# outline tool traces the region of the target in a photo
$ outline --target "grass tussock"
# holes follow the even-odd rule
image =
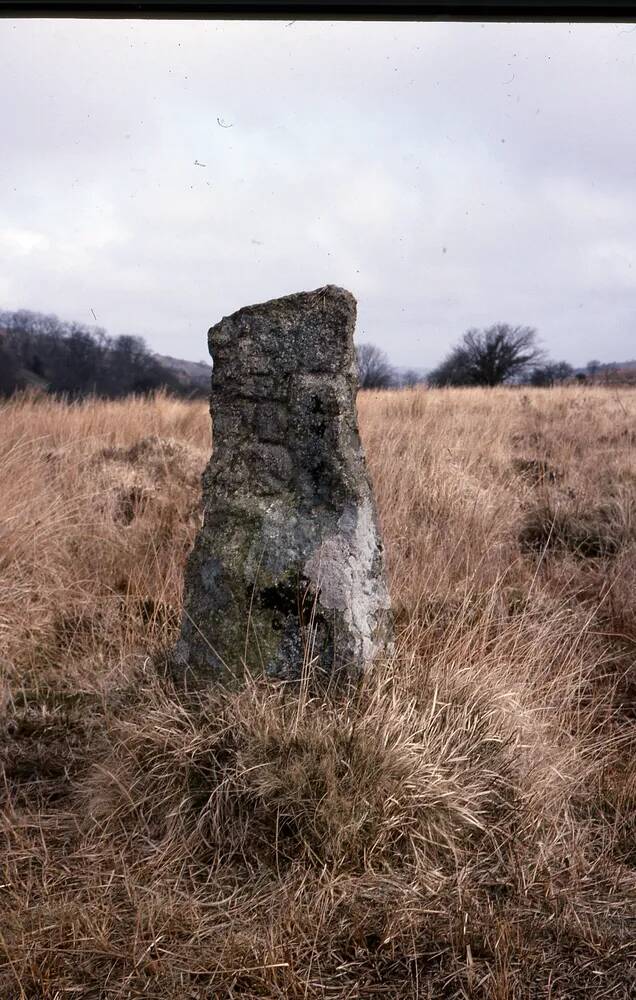
[[[529,510],[519,535],[520,544],[523,550],[544,551],[548,549],[564,550],[580,558],[600,558],[614,556],[626,545],[636,540],[636,520],[633,515],[636,504],[633,498],[628,496],[621,502],[606,503],[595,508],[584,510],[552,508],[547,502]]]
[[[636,467],[631,439],[636,393],[597,388],[541,391],[405,391],[360,395],[360,420],[384,534],[398,628],[396,653],[350,693],[328,694],[250,679],[241,690],[183,691],[161,672],[162,651],[177,635],[183,562],[198,523],[199,477],[211,446],[206,406],[166,399],[72,405],[24,397],[2,405],[0,428],[0,627],[3,805],[0,904],[0,995],[11,1000],[81,998],[493,998],[629,997],[634,984],[636,793],[633,768],[636,619],[633,501]]]

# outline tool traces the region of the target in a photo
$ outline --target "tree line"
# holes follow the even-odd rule
[[[112,337],[102,328],[61,320],[56,317],[26,310],[0,312],[0,397],[31,387],[77,399],[92,395],[108,398],[116,398],[163,389],[179,396],[207,396],[207,387],[168,368],[152,354],[141,337],[128,335]],[[434,370],[425,375],[414,369],[400,371],[391,364],[385,352],[373,344],[364,343],[355,348],[360,388],[376,389],[410,387],[423,383],[433,387],[456,386],[492,386],[514,383],[548,387],[572,378],[583,379],[587,376],[576,372],[566,361],[550,361],[539,346],[536,329],[499,323],[481,330],[469,329]],[[595,360],[587,365],[587,375],[593,377],[608,367]]]
[[[157,360],[149,350],[142,337],[127,335],[111,337],[101,328],[61,320],[56,316],[20,310],[15,312],[0,312],[0,396],[7,396],[22,389],[35,388],[76,399],[92,395],[108,398],[119,398],[132,394],[147,393],[162,389],[178,395],[196,395],[200,390],[186,384]]]
[[[550,386],[567,380],[575,376],[574,368],[565,361],[551,362],[539,345],[536,330],[530,327],[498,323],[482,330],[472,329],[468,330],[437,367],[426,375],[414,371],[398,372],[390,363],[386,354],[373,344],[362,344],[357,349],[359,383],[362,388],[385,388],[411,386],[421,382],[434,387],[457,386],[477,386],[492,387],[508,383],[519,383],[537,386]],[[590,366],[600,367],[599,362],[590,362]]]

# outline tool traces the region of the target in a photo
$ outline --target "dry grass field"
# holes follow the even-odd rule
[[[360,424],[377,498],[397,623],[397,652],[353,693],[318,697],[253,680],[241,691],[184,692],[161,669],[178,626],[182,569],[198,523],[199,478],[212,443],[206,406],[163,398],[68,405],[45,398],[19,398],[0,404],[0,591],[1,745],[0,997],[4,1000],[252,998],[484,998],[490,1000],[629,997],[636,988],[636,777],[634,768],[636,615],[636,389],[567,387],[547,390],[407,390],[359,395]]]

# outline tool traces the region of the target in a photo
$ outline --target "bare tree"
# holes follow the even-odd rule
[[[573,367],[567,362],[563,361],[559,362],[549,362],[545,364],[534,368],[530,374],[528,380],[531,385],[541,387],[547,387],[552,386],[558,383],[562,383],[573,377],[574,373]]]
[[[499,323],[483,330],[471,329],[465,333],[459,345],[455,347],[437,369],[429,374],[429,383],[436,386],[451,385],[495,386],[518,378],[543,359],[543,351],[538,347],[536,331],[532,328]]]
[[[425,381],[424,377],[421,373],[414,369],[407,369],[399,374],[398,380],[399,382],[399,386],[403,388],[413,388]]]
[[[378,347],[369,343],[364,343],[356,347],[356,357],[358,372],[359,388],[387,388],[394,384],[395,378],[395,373],[386,354]]]

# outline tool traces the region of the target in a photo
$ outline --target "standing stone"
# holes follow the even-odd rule
[[[213,455],[203,477],[204,520],[186,569],[182,633],[175,652],[178,663],[204,677],[240,677],[245,669],[284,679],[300,678],[304,668],[355,677],[390,643],[389,600],[383,573],[382,547],[378,537],[373,499],[357,428],[355,401],[357,382],[353,337],[357,304],[350,293],[332,285],[311,292],[295,294],[239,310],[209,330],[209,347],[213,360],[211,406],[214,440]]]

